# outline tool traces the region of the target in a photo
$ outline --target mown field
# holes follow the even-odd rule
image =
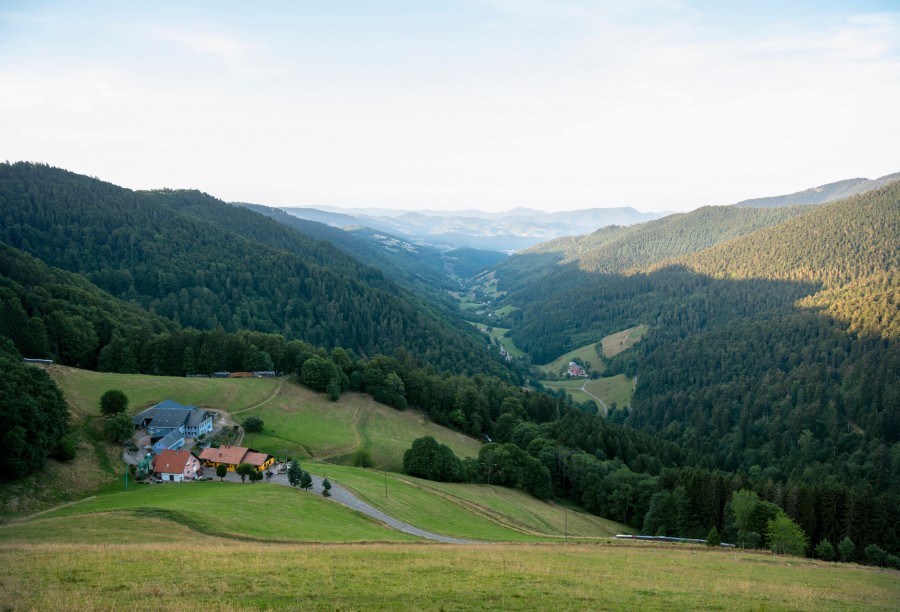
[[[133,414],[150,405],[166,399],[172,399],[183,404],[212,407],[232,412],[241,410],[264,401],[277,389],[282,379],[220,379],[167,377],[131,374],[102,373],[54,365],[49,368],[49,372],[64,393],[71,408],[76,415],[87,416],[99,416],[99,401],[102,394],[109,389],[119,389],[129,397],[129,413]]]
[[[601,344],[604,357],[610,358],[630,348],[639,341],[650,328],[646,325],[639,325],[610,335],[602,339]]]
[[[602,373],[605,369],[605,364],[602,359],[597,353],[595,347],[597,343],[591,343],[575,349],[566,353],[549,363],[537,366],[540,370],[546,374],[559,374],[567,368],[569,363],[576,358],[580,358],[585,363],[590,363],[590,370]]]
[[[461,538],[498,541],[557,541],[565,537],[567,524],[569,537],[607,538],[617,533],[634,533],[628,526],[555,504],[541,501],[520,490],[488,485],[439,483],[397,474],[349,467],[308,463],[303,466],[316,474],[323,475],[349,489],[362,499],[386,513],[425,530]]]
[[[619,407],[630,406],[634,388],[633,379],[626,377],[623,373],[619,375],[591,380],[581,379],[562,381],[543,381],[544,386],[554,391],[562,389],[572,396],[574,400],[581,402],[592,400],[596,401],[595,396],[601,400],[608,407],[614,403]],[[602,410],[603,406],[597,406]]]
[[[324,395],[290,383],[285,383],[274,398],[252,409],[235,415],[236,420],[242,420],[251,415],[259,416],[264,422],[263,433],[246,434],[245,443],[259,450],[283,457],[285,448],[291,456],[301,458],[329,459],[336,462],[348,462],[355,448],[364,448],[369,451],[376,466],[383,469],[399,471],[402,465],[402,456],[416,438],[429,435],[452,448],[457,455],[463,457],[476,457],[482,443],[474,439],[430,422],[422,414],[412,410],[400,411],[374,402],[370,396],[354,393],[344,394],[338,402],[332,402]]]
[[[110,487],[100,494],[27,519],[0,525],[0,542],[23,542],[111,543],[130,542],[154,542],[159,537],[172,541],[171,527],[178,533],[188,530],[196,539],[208,536],[249,540],[293,542],[415,541],[419,539],[388,528],[379,522],[315,494],[275,484],[222,482],[211,481],[197,483],[146,485],[132,484],[126,492],[120,483],[113,492]],[[107,530],[107,525],[115,525],[114,529]]]
[[[335,545],[280,545],[236,542],[188,536],[180,542],[116,544],[0,544],[0,605],[9,610],[182,609],[503,609],[567,610],[614,609],[671,610],[896,610],[900,595],[900,575],[895,571],[759,554],[688,547],[647,547],[633,544],[471,545],[393,544]]]

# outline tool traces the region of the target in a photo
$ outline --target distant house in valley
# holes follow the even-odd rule
[[[180,482],[192,479],[202,473],[202,467],[198,457],[189,451],[172,450],[164,449],[153,459],[153,473],[163,481]]]
[[[194,406],[186,406],[172,400],[166,400],[133,416],[133,423],[136,429],[146,429],[150,436],[153,452],[158,453],[165,449],[174,450],[184,445],[186,438],[196,438],[212,431],[214,414]]]
[[[580,366],[574,362],[569,362],[568,366],[567,375],[575,377],[583,377],[587,375],[584,369]]]
[[[207,448],[202,451],[199,457],[205,466],[215,468],[219,465],[225,465],[228,471],[234,471],[239,464],[248,463],[252,465],[259,471],[263,471],[275,463],[275,457],[267,454],[258,452],[251,448],[226,445],[216,448]]]

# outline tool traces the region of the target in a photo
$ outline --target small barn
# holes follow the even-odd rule
[[[226,465],[228,471],[234,471],[240,463],[250,463],[259,471],[263,471],[275,463],[275,457],[269,454],[261,453],[249,448],[228,445],[224,445],[218,448],[207,448],[202,451],[199,458],[205,466],[215,468],[219,465]]]

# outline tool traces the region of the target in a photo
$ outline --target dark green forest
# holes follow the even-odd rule
[[[199,192],[186,191],[137,192],[47,166],[21,163],[0,165],[0,241],[28,253],[51,266],[83,275],[103,291],[184,327],[277,333],[324,347],[345,346],[365,356],[404,349],[440,370],[471,373],[501,369],[476,331],[386,279],[380,271],[356,261],[329,244],[311,238],[243,208],[231,206]],[[86,368],[97,364],[81,361]]]
[[[667,219],[632,228],[603,230],[586,239],[546,245],[514,257],[497,268],[500,288],[509,292],[501,304],[520,307],[505,319],[518,346],[540,363],[613,332],[644,322],[651,329],[636,347],[607,362],[608,374],[624,373],[639,380],[631,406],[619,407],[594,425],[617,423],[675,445],[685,455],[672,463],[655,453],[613,446],[585,436],[594,420],[563,431],[564,418],[547,436],[569,449],[581,449],[604,481],[602,462],[619,459],[635,474],[629,511],[620,508],[618,517],[653,534],[659,531],[702,538],[713,524],[723,534],[735,533],[728,523],[727,503],[731,492],[747,487],[783,509],[806,530],[813,546],[825,538],[833,544],[844,537],[896,552],[900,499],[900,295],[896,288],[900,263],[900,183],[836,203],[801,209],[695,211],[676,220],[682,229],[668,237],[649,233]],[[593,493],[554,475],[554,485],[591,508],[609,513],[609,483]],[[710,215],[724,219],[741,216],[737,237],[710,223]],[[634,242],[604,241],[604,233],[620,237],[633,232]],[[700,226],[689,228],[691,214]],[[531,264],[539,274],[526,274]],[[775,224],[773,215],[786,215]]]

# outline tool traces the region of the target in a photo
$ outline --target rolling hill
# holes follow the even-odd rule
[[[482,339],[469,326],[438,311],[384,277],[381,272],[356,261],[329,244],[311,238],[243,208],[232,206],[199,192],[137,192],[47,166],[19,163],[0,165],[0,212],[4,217],[0,240],[55,267],[80,274],[102,289],[180,325],[201,329],[247,330],[278,333],[325,347],[342,346],[364,354],[391,353],[400,347],[417,356],[434,355],[434,363],[465,369],[493,369]]]
[[[878,188],[896,180],[900,179],[900,173],[896,173],[873,180],[862,178],[847,179],[808,189],[788,195],[774,196],[745,200],[737,203],[733,206],[744,207],[767,208],[801,205],[816,205],[838,200],[854,195],[860,194]]]

